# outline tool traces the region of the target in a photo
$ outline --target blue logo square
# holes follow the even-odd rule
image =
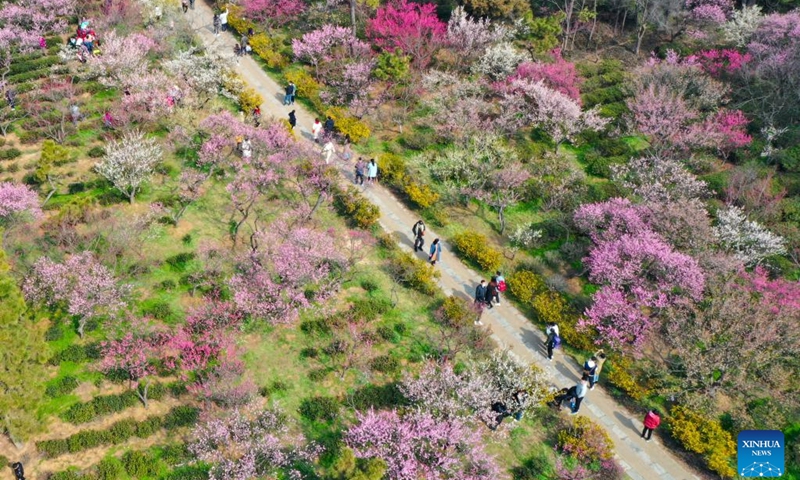
[[[785,446],[783,432],[775,430],[746,430],[739,433],[737,441],[738,471],[742,477],[781,477],[785,471]]]

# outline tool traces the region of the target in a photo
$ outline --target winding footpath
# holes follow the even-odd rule
[[[644,412],[630,413],[603,390],[603,379],[601,375],[600,384],[586,395],[580,412],[605,427],[615,444],[616,458],[632,480],[689,480],[702,478],[668,450],[658,439],[664,432],[657,430],[651,442],[647,443],[640,437]],[[482,319],[492,330],[494,339],[501,347],[508,348],[523,361],[537,364],[550,374],[556,388],[575,386],[582,370],[581,366],[557,350],[553,361],[548,363],[543,345],[545,335],[507,301],[485,313]],[[295,109],[298,123],[295,131],[308,142],[313,141],[310,129],[315,117],[301,105],[283,106],[283,87],[270,78],[253,58],[243,57],[239,60],[237,71],[248,84],[259,92],[265,99],[261,109],[264,120],[270,117],[286,119],[290,110]],[[378,184],[364,189],[364,194],[381,209],[380,225],[388,232],[399,234],[402,249],[413,250],[411,227],[418,219],[417,215],[403,206],[389,191]],[[445,293],[472,299],[475,286],[482,276],[466,266],[455,257],[449,245],[444,241],[441,261],[437,267],[442,273],[440,284]],[[207,47],[232,55],[236,32],[221,33],[218,37],[213,34],[211,23],[213,12],[209,6],[201,1],[184,16]],[[344,176],[352,181],[352,165],[340,166]],[[429,240],[437,237],[432,228],[428,226],[426,236]]]

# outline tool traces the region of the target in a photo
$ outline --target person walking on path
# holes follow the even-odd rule
[[[601,371],[606,359],[606,355],[603,349],[601,349],[594,353],[593,358],[596,364],[594,379],[592,385],[594,385],[598,382]]]
[[[189,6],[188,0],[181,0],[181,6],[184,14],[188,12]]]
[[[292,98],[293,94],[295,88],[293,83],[291,82],[286,86],[285,90],[285,94],[283,104],[285,105],[289,105],[293,102]]]
[[[586,395],[588,391],[588,379],[584,376],[578,383],[575,387],[576,389],[574,395],[572,399],[572,405],[571,414],[574,415],[578,413],[580,409],[581,404]]]
[[[214,14],[212,22],[213,28],[213,32],[215,36],[219,36],[219,35],[221,28],[221,19],[219,14]]]
[[[422,250],[422,246],[424,243],[423,236],[426,228],[423,220],[420,220],[414,224],[412,228],[412,232],[415,238],[415,252]],[[419,247],[416,245],[419,241]]]
[[[288,120],[292,130],[294,129],[297,123],[296,115],[295,110],[292,110],[288,115]]]
[[[290,91],[290,103],[292,106],[295,102],[295,101],[297,94],[297,87],[294,82],[290,81],[289,83]]]
[[[482,279],[476,288],[475,293],[474,304],[482,304],[486,302],[486,297],[487,289],[485,280]]]
[[[585,361],[583,368],[583,376],[587,378],[589,382],[590,389],[594,388],[595,377],[597,364],[594,356]]]
[[[429,252],[429,258],[431,265],[435,265],[439,261],[441,260],[441,250],[442,252],[440,240],[441,239],[437,238],[432,242]]]
[[[496,280],[498,285],[497,290],[498,292],[496,296],[496,301],[497,305],[500,305],[500,293],[506,291],[507,287],[505,280],[500,271],[496,271]]]
[[[362,158],[359,158],[355,166],[355,183],[359,185],[364,185],[364,176],[365,164]]]
[[[315,117],[315,121],[312,127],[311,132],[313,136],[314,141],[318,143],[319,141],[319,136],[322,130],[322,124],[317,117],[316,119]]]
[[[644,427],[640,438],[645,438],[647,442],[650,442],[653,431],[655,429],[660,425],[661,420],[659,411],[655,409],[648,411],[644,419]]]
[[[340,155],[343,161],[348,162],[352,157],[351,143],[349,135],[345,137],[344,144]]]
[[[114,121],[113,117],[110,112],[110,111],[106,110],[103,117],[103,122],[104,128],[108,129],[112,129],[113,127]]]
[[[335,153],[335,147],[333,142],[330,138],[325,144],[322,150],[322,153],[325,159],[325,164],[330,164],[331,159]]]
[[[374,158],[372,158],[367,166],[367,178],[369,184],[374,184],[377,180],[378,168]]]
[[[486,304],[489,309],[493,309],[493,300],[497,294],[497,283],[495,277],[491,277],[490,281],[487,287],[487,292],[485,300]]]
[[[195,0],[189,0],[189,5],[192,11],[193,10],[195,9]]]
[[[545,343],[547,350],[548,361],[552,361],[554,348],[557,348],[560,344],[560,339],[558,326],[553,322],[549,322],[545,332],[547,336]]]
[[[225,12],[220,13],[220,22],[222,31],[227,31],[228,20],[228,16],[229,12],[228,8],[226,7],[224,11]]]
[[[326,120],[324,125],[324,129],[327,134],[333,134],[335,126],[334,121],[329,115]]]

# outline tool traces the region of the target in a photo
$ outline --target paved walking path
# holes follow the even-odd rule
[[[640,437],[644,412],[631,413],[614,401],[604,390],[602,375],[598,386],[587,394],[580,412],[605,426],[615,444],[617,459],[633,480],[688,480],[700,478],[661,444],[656,438],[662,433],[657,430],[652,442],[646,443]],[[567,387],[577,384],[582,367],[557,351],[552,362],[548,362],[543,346],[544,332],[534,325],[509,303],[505,303],[485,312],[483,319],[492,329],[495,340],[525,361],[538,364],[551,374],[556,388]],[[310,130],[314,117],[300,105],[283,106],[283,87],[269,77],[253,59],[244,56],[239,62],[238,71],[245,81],[263,95],[265,101],[261,108],[263,117],[287,118],[288,112],[295,109],[301,137],[311,141]],[[365,195],[381,209],[380,225],[387,231],[400,233],[402,248],[413,251],[411,227],[418,219],[417,215],[406,208],[387,190],[378,184],[364,189]],[[455,257],[446,241],[443,246],[442,260],[437,267],[442,270],[441,286],[447,294],[464,296],[471,300],[476,284],[482,276],[468,268]],[[205,3],[197,2],[196,10],[190,11],[187,16],[208,48],[221,48],[226,52],[233,52],[234,37],[229,33],[216,36],[211,31],[212,10]],[[346,165],[341,172],[348,178],[353,178],[352,165]],[[430,240],[437,237],[430,225],[425,236]]]

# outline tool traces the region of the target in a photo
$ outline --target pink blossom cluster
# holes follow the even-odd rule
[[[773,315],[780,315],[787,314],[796,316],[800,316],[800,283],[796,282],[788,281],[782,278],[771,279],[768,272],[763,266],[757,266],[752,272],[742,271],[739,275],[745,282],[742,289],[760,297],[759,302],[765,305],[768,305]]]
[[[127,332],[121,338],[101,342],[101,359],[99,365],[99,369],[104,372],[121,371],[127,375],[130,386],[136,388],[139,382],[156,373],[152,361],[158,356],[160,349],[160,338],[131,332]]]
[[[701,51],[694,56],[705,71],[712,75],[717,76],[724,74],[731,74],[740,70],[747,63],[752,60],[752,55],[748,53],[742,53],[734,49],[713,49]]]
[[[69,257],[62,263],[56,263],[46,256],[37,260],[23,285],[23,291],[29,301],[45,304],[49,306],[64,306],[69,314],[79,318],[78,332],[82,335],[86,321],[104,315],[113,316],[126,306],[124,299],[128,286],[119,286],[112,272],[102,265],[91,252],[86,251]]]
[[[317,67],[323,62],[329,62],[346,55],[354,58],[367,57],[372,53],[369,44],[357,39],[349,28],[325,24],[319,29],[306,33],[300,38],[292,39],[292,48],[296,58]]]
[[[257,22],[263,22],[269,25],[281,25],[292,19],[306,10],[306,3],[301,0],[245,0],[242,4],[246,16]]]
[[[535,82],[543,81],[546,86],[570,98],[579,104],[581,103],[580,92],[579,88],[581,80],[578,75],[574,64],[564,59],[560,49],[556,48],[551,52],[552,62],[523,62],[517,68],[515,73],[508,78],[508,82],[517,79],[525,79]]]
[[[277,410],[262,410],[252,406],[229,410],[220,418],[206,418],[194,428],[189,449],[199,460],[213,464],[208,476],[212,480],[249,480],[253,478],[271,477],[280,469],[289,469],[296,459],[314,457],[314,448],[291,447],[291,443],[299,443],[298,439],[289,434],[289,427],[285,416]],[[297,472],[289,472],[292,478],[296,478]]]
[[[350,427],[344,436],[344,442],[361,458],[379,458],[387,464],[387,477],[391,480],[442,480],[446,479],[473,480],[492,480],[503,478],[495,462],[483,449],[479,435],[464,422],[456,418],[440,419],[421,411],[412,411],[401,415],[396,411],[370,411],[363,413],[356,413],[358,424]]]
[[[590,236],[596,244],[584,260],[590,271],[589,279],[604,286],[593,297],[593,305],[586,310],[586,315],[580,325],[595,327],[600,334],[599,343],[605,342],[615,348],[633,347],[634,353],[639,352],[655,324],[654,317],[660,310],[678,303],[701,300],[705,285],[705,276],[695,259],[685,254],[675,251],[669,243],[653,231],[647,221],[646,210],[634,206],[626,199],[613,199],[607,202],[580,206],[575,215],[576,226]]]
[[[717,24],[725,23],[733,10],[734,6],[732,0],[686,0],[686,7],[691,13],[691,15],[695,20]]]
[[[337,291],[341,280],[341,274],[346,266],[346,259],[337,247],[333,233],[314,230],[308,227],[298,227],[284,230],[276,226],[270,232],[256,234],[260,248],[242,259],[239,272],[229,280],[236,306],[251,317],[266,320],[272,323],[291,323],[297,319],[300,310],[329,297]]]
[[[0,225],[7,225],[26,216],[36,219],[42,218],[41,202],[37,193],[28,186],[9,182],[2,182],[0,185]]]

